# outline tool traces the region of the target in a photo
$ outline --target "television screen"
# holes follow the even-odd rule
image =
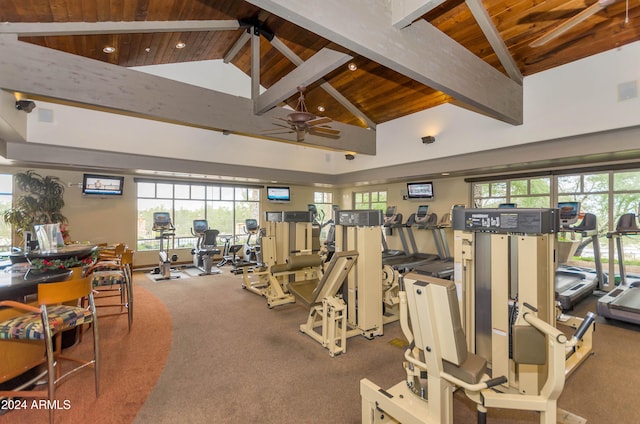
[[[415,182],[411,183],[407,183],[408,199],[431,199],[434,197],[433,184],[432,182]]]
[[[87,195],[116,195],[118,196],[123,194],[123,189],[124,177],[92,174],[83,174],[82,194]]]
[[[271,201],[282,202],[288,202],[291,200],[290,195],[290,187],[283,187],[267,186],[267,200]]]

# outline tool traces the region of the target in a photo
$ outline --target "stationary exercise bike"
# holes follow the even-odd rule
[[[153,225],[152,230],[158,234],[155,238],[160,241],[159,252],[159,266],[153,269],[153,274],[160,274],[160,277],[155,278],[156,281],[176,278],[180,278],[180,275],[171,275],[171,261],[175,262],[178,258],[176,254],[170,255],[169,252],[170,240],[175,237],[175,228],[171,221],[171,218],[169,212],[153,212]],[[165,239],[166,241],[166,249],[165,246]]]
[[[193,221],[193,226],[191,229],[191,233],[196,239],[195,247],[191,251],[193,256],[194,266],[204,271],[198,275],[209,275],[222,273],[218,268],[213,269],[213,257],[220,254],[220,250],[217,246],[217,239],[219,234],[219,230],[213,229],[209,229],[207,220],[201,219]]]

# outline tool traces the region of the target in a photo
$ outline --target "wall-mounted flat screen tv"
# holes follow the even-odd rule
[[[411,182],[407,184],[408,199],[433,199],[434,197],[433,182]]]
[[[289,202],[291,199],[290,188],[282,186],[267,186],[267,200],[275,202]]]
[[[124,176],[113,176],[93,174],[84,174],[83,176],[82,191],[83,195],[114,196],[119,196],[123,194]]]

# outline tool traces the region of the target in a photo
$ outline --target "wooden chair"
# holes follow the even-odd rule
[[[26,390],[0,391],[0,397],[47,398],[52,404],[55,399],[56,386],[66,377],[85,367],[94,367],[96,397],[99,396],[99,343],[97,318],[90,277],[54,283],[38,284],[38,301],[39,307],[15,301],[0,301],[0,305],[25,312],[0,323],[0,341],[22,341],[36,343],[44,341],[45,347],[45,357],[41,362],[47,362],[47,390]],[[89,360],[69,357],[61,354],[61,332],[85,325],[92,324],[94,343],[93,357]],[[61,365],[62,359],[77,363],[73,368],[62,374]],[[66,305],[65,302],[75,300],[77,305],[81,305],[83,298],[88,298],[88,307]],[[54,422],[54,408],[49,408],[50,423]]]
[[[120,251],[116,260],[100,260],[86,270],[85,275],[91,278],[93,287],[96,294],[96,299],[103,299],[113,297],[119,297],[119,301],[111,303],[98,302],[97,308],[110,308],[111,312],[115,308],[119,308],[119,311],[100,314],[100,317],[106,317],[127,314],[128,318],[128,328],[130,332],[133,321],[133,295],[132,276],[133,250],[125,248],[121,253]]]

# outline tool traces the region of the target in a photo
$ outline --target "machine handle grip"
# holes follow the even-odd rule
[[[577,340],[583,339],[582,338],[588,329],[595,319],[595,314],[592,312],[588,312],[586,316],[581,324],[575,332],[572,338],[573,338]]]
[[[504,376],[500,376],[500,377],[493,378],[488,380],[484,382],[486,384],[487,388],[489,388],[506,383],[507,383],[508,379]]]

